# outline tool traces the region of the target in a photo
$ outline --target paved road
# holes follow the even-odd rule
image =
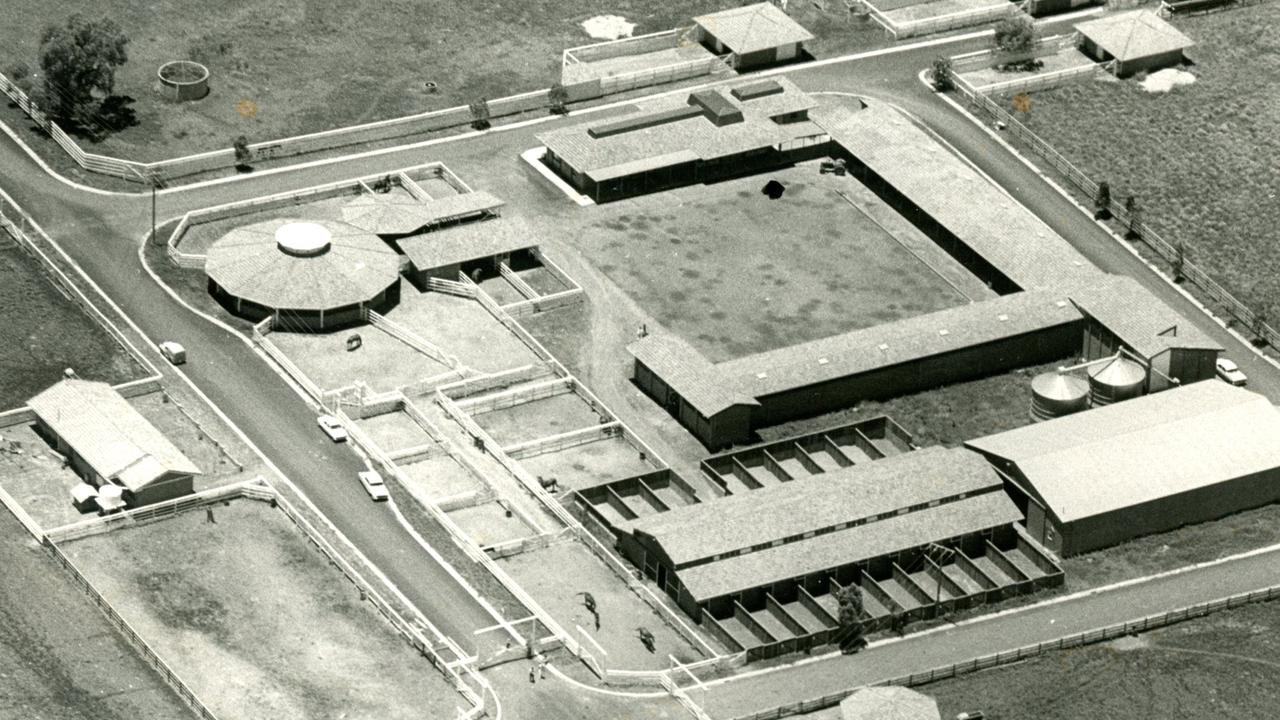
[[[969,661],[973,658],[1054,640],[1172,610],[1280,584],[1280,551],[1274,551],[1080,598],[1027,609],[881,645],[851,656],[835,656],[777,671],[730,679],[689,692],[717,720],[727,720],[802,699],[814,699],[862,685]]]
[[[149,222],[149,200],[84,195],[33,171],[8,142],[0,145],[0,185],[31,213],[120,307],[154,340],[178,337],[188,349],[190,360],[181,370],[207,394],[373,563],[379,567],[434,624],[468,650],[472,649],[473,630],[494,625],[495,619],[466,593],[440,564],[434,561],[399,524],[386,506],[373,504],[355,480],[355,473],[364,467],[362,460],[344,445],[336,445],[320,434],[310,407],[243,342],[204,319],[178,306],[139,266],[135,252],[140,235]]]

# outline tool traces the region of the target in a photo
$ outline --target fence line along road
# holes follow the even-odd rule
[[[877,682],[873,685],[918,686],[968,673],[1017,662],[1038,656],[1046,652],[1084,646],[1129,635],[1133,635],[1224,610],[1280,597],[1280,585],[1260,590],[1242,593],[1203,603],[1045,642],[987,655],[968,661]],[[835,706],[863,685],[845,691],[737,717],[733,720],[773,720]]]
[[[1240,301],[1201,268],[1187,258],[1188,250],[1180,243],[1170,243],[1146,223],[1132,217],[1113,193],[1107,209],[1115,219],[1128,228],[1135,237],[1143,242],[1161,258],[1175,268],[1181,267],[1181,275],[1199,288],[1214,301],[1223,306],[1229,314],[1267,345],[1280,348],[1280,334],[1267,321],[1265,314],[1253,310]],[[1087,197],[1096,197],[1100,185],[1069,161],[1060,153],[992,99],[960,82],[956,88],[972,107],[982,112],[990,119],[1004,124],[1006,131],[1023,141],[1040,157],[1065,176],[1076,189]]]

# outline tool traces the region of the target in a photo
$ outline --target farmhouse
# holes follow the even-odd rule
[[[1114,72],[1117,76],[1125,77],[1140,71],[1148,71],[1180,64],[1184,58],[1184,51],[1194,45],[1193,41],[1162,18],[1153,10],[1135,10],[1078,23],[1074,28],[1081,34],[1081,51],[1101,62],[1115,60],[1117,64]]]
[[[1144,535],[1216,518],[1280,500],[1280,413],[1265,397],[1212,379],[967,442],[966,446],[985,455],[1005,477],[1007,488],[1024,510],[1030,536],[1064,556],[1084,553]]]
[[[291,330],[321,330],[361,322],[365,309],[382,307],[398,298],[400,260],[398,254],[376,235],[344,222],[279,219],[239,226],[218,240],[208,251],[205,267],[211,294],[231,312],[254,321],[272,316],[277,328]]]
[[[506,217],[494,219],[455,224],[439,229],[399,239],[398,244],[410,261],[410,277],[421,284],[429,278],[439,278],[456,281],[460,272],[470,275],[477,271],[484,276],[496,275],[500,264],[527,252],[538,244],[532,230],[522,219]]]
[[[703,89],[684,96],[667,96],[644,103],[639,113],[556,130],[537,136],[546,149],[543,162],[585,195],[598,202],[764,169],[818,156],[829,139],[822,129],[808,120],[808,112],[817,103],[788,79],[782,77]]]
[[[764,643],[747,643],[732,630],[720,626],[742,616],[814,600],[839,586],[856,582],[873,601],[872,618],[885,621],[892,615],[929,616],[941,600],[956,605],[980,596],[1022,591],[1061,581],[1061,571],[1020,529],[1021,514],[1002,489],[1002,480],[980,456],[967,450],[933,447],[843,468],[707,502],[688,505],[620,524],[619,550],[715,634],[732,638],[731,646],[770,645],[768,638],[755,634]],[[944,564],[995,564],[1006,567],[1005,573],[994,572],[965,589],[939,575],[947,572],[922,554],[936,544],[955,556]],[[824,642],[828,637],[787,637],[791,645]]]
[[[66,378],[32,398],[28,404],[37,418],[36,427],[70,463],[71,467],[88,483],[98,487],[110,483],[121,487],[126,505],[137,506],[178,497],[193,492],[193,477],[202,473],[193,463],[123,397],[106,383]]]
[[[813,39],[813,35],[770,1],[699,16],[694,18],[697,40],[717,55],[728,54],[727,63],[735,69],[742,71],[801,58],[803,44]]]

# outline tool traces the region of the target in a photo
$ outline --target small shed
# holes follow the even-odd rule
[[[940,713],[935,700],[923,694],[905,687],[894,686],[866,687],[854,692],[840,704],[841,720],[940,720]]]
[[[740,71],[802,58],[803,44],[815,38],[810,32],[790,18],[786,13],[771,3],[764,2],[700,16],[694,18],[698,41],[717,55],[729,54],[728,65]]]
[[[524,254],[539,243],[532,229],[519,217],[502,217],[492,219],[461,223],[403,238],[397,241],[411,263],[411,278],[421,284],[426,284],[429,277],[456,281],[460,272],[471,275],[478,270],[481,276],[490,277],[497,274],[501,263],[510,263],[514,257]]]
[[[1074,25],[1080,36],[1080,47],[1084,53],[1101,62],[1116,60],[1115,74],[1123,78],[1140,71],[1148,71],[1180,64],[1184,59],[1184,50],[1195,45],[1193,41],[1151,10],[1138,10],[1103,17]]]

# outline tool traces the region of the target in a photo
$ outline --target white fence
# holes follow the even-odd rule
[[[303,389],[319,404],[323,406],[328,398],[325,392],[315,383],[267,337],[272,327],[272,319],[269,317],[254,326],[252,332],[252,338],[255,344],[260,348],[285,371],[287,375]]]
[[[462,364],[458,358],[409,330],[390,320],[373,310],[366,310],[366,316],[369,323],[375,327],[384,331],[413,348],[451,369],[456,369]]]
[[[1015,4],[1011,2],[995,4],[949,14],[911,20],[894,20],[878,9],[870,2],[863,0],[863,5],[875,21],[884,27],[887,33],[896,39],[935,33],[944,31],[998,20],[1025,10],[1027,3]]]

